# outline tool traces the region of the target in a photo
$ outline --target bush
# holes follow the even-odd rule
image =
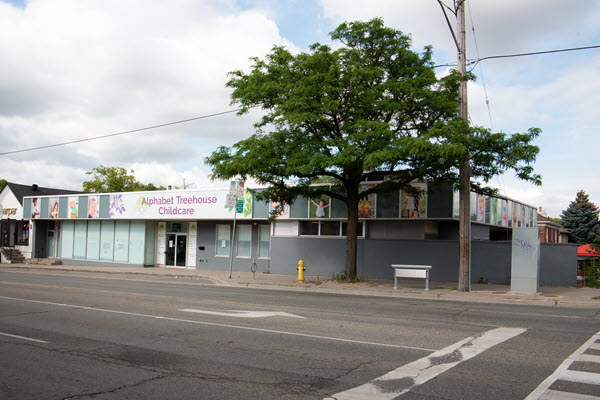
[[[585,285],[589,287],[600,288],[600,276],[599,272],[600,266],[600,260],[587,260],[583,267],[583,274]]]

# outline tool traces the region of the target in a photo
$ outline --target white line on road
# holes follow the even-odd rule
[[[585,395],[581,394],[548,389],[539,399],[542,400],[596,400],[600,399],[600,397],[589,395]]]
[[[568,371],[568,369],[574,361],[579,361],[582,354],[589,348],[595,348],[597,344],[595,343],[600,336],[600,331],[594,335],[572,354],[566,359],[563,362],[555,371],[555,372],[543,381],[525,400],[535,400],[543,398],[542,396],[556,380],[563,379],[563,376],[568,376],[573,379],[577,377],[568,373],[577,371]]]
[[[41,343],[49,343],[49,342],[41,340],[31,338],[22,336],[16,335],[0,332],[0,335],[25,340]]]
[[[157,319],[202,325],[228,328],[269,333],[293,336],[319,339],[373,346],[377,346],[393,348],[416,350],[430,352],[434,352],[435,349],[408,346],[392,344],[371,342],[347,339],[308,334],[259,328],[216,323],[167,317],[152,315],[105,309],[83,306],[34,300],[0,296],[0,299],[28,302],[87,310],[113,313],[140,317]]]
[[[425,357],[405,365],[365,384],[333,395],[330,399],[343,400],[357,400],[361,399],[382,400],[391,400],[432,379],[462,362],[467,360],[496,345],[527,331],[522,328],[497,328],[486,332],[481,336],[476,338],[470,337],[465,339]]]
[[[228,312],[220,312],[203,310],[193,309],[180,309],[179,311],[221,316],[243,318],[259,318],[275,316],[283,316],[287,317],[300,318],[304,319],[306,317],[299,316],[292,314],[284,312],[262,311],[248,311],[228,310]]]

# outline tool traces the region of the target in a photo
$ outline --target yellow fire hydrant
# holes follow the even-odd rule
[[[304,272],[306,269],[305,265],[304,267],[304,262],[303,260],[299,260],[297,268],[298,272],[298,281],[300,282],[304,282]]]

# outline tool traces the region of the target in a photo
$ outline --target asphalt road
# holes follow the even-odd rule
[[[600,396],[600,339],[600,310],[570,308],[454,302],[222,287],[164,278],[128,279],[118,276],[56,272],[49,273],[0,271],[0,398],[7,399],[373,399],[513,399],[538,398],[541,392]],[[561,380],[554,372],[561,367],[577,379]],[[582,355],[571,363],[564,361],[579,350]]]

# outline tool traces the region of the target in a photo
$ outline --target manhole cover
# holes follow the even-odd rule
[[[503,292],[502,291],[498,292],[492,292],[492,294],[507,294],[507,292]]]

